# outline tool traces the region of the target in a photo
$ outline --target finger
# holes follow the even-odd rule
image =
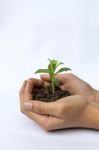
[[[57,77],[60,82],[61,80],[61,83],[64,83],[65,80],[65,83],[67,79],[68,81],[69,77],[70,79],[71,73],[65,73],[63,74],[57,74],[56,77]],[[45,81],[50,82],[51,80],[49,75],[41,74],[40,76],[41,80]]]
[[[23,91],[24,98],[22,98],[24,102],[25,101],[33,99],[32,98],[33,88],[36,86],[41,87],[39,86],[43,87],[41,86],[46,86],[50,85],[46,83],[45,82],[38,79],[34,79],[33,78],[26,80],[26,81],[25,85],[26,84]]]
[[[26,80],[25,80],[20,90],[19,95],[20,102],[20,106],[22,106],[22,101],[24,98],[24,92],[26,85]]]
[[[70,92],[70,94],[75,95],[82,95],[89,94],[92,90],[91,86],[87,83],[78,77],[72,74],[68,74],[70,75],[68,77],[66,81],[66,78],[62,80],[62,85],[61,83],[60,88],[63,90],[68,90],[66,91]]]
[[[23,112],[24,107],[23,109],[23,103],[28,101],[31,100],[32,100],[33,94],[32,95],[33,91],[33,87],[38,85],[39,86],[43,86],[45,84],[45,86],[49,86],[47,85],[49,84],[43,83],[45,82],[37,79],[32,79],[34,78],[30,79],[29,79],[25,81],[25,86],[23,86],[21,92],[20,97],[20,101],[21,111]]]
[[[32,112],[34,112],[40,114],[50,115],[59,117],[57,111],[56,111],[58,108],[57,103],[53,102],[47,103],[48,102],[36,101],[32,101],[34,100],[30,101],[32,100],[29,101],[25,103],[24,104],[23,106],[25,110]]]
[[[49,82],[51,81],[50,76],[50,75],[41,74],[40,76],[41,80]]]
[[[32,91],[33,85],[29,82],[31,81],[25,80],[21,88],[19,93],[20,99],[23,99],[24,93],[31,93]]]
[[[45,128],[45,124],[47,123],[48,119],[49,116],[47,115],[43,115],[31,112],[24,112],[24,114],[32,120],[33,120],[38,123],[38,124],[44,128]]]
[[[33,120],[43,128],[48,131],[50,130],[54,130],[63,128],[63,119],[62,119],[55,117],[47,115],[43,115],[31,112],[25,112],[25,115],[31,119],[32,120]]]
[[[26,79],[23,83],[23,84],[19,92],[19,96],[21,97],[21,96],[24,91],[26,84]]]
[[[62,98],[57,101],[57,102],[61,103],[59,105],[63,106],[61,107],[63,111],[62,112],[66,111],[65,112],[64,114],[66,115],[67,111],[70,111],[70,113],[72,109],[73,111],[76,107],[76,112],[80,110],[81,110],[81,108],[85,107],[85,105],[89,102],[87,101],[88,97],[84,95],[85,96],[77,95],[72,95],[74,96],[69,96]]]
[[[24,97],[23,101],[27,101],[31,99],[32,99],[32,94],[34,85],[30,82],[32,81],[27,80],[26,85],[24,91]]]
[[[62,84],[59,86],[61,89],[62,90],[67,91],[71,94],[72,94],[70,89],[68,83],[64,83],[66,84]]]
[[[20,108],[23,113],[23,103],[28,100],[32,99],[32,96],[31,91],[32,87],[30,86],[32,86],[30,82],[26,80],[23,84],[23,85],[20,91],[20,97],[19,95],[20,103]]]
[[[32,84],[36,87],[48,87],[50,84],[47,82],[41,81],[43,80],[32,78],[27,79],[30,81],[31,81]]]

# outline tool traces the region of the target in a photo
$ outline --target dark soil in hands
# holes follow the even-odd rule
[[[52,87],[45,88],[41,88],[35,87],[33,90],[33,95],[32,93],[33,99],[34,100],[36,100],[46,102],[50,102],[55,101],[61,98],[68,96],[70,96],[70,93],[68,91],[64,91],[59,88],[56,89],[54,93],[52,93],[51,88]]]

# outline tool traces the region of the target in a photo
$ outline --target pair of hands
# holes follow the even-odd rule
[[[76,76],[72,74],[58,74],[57,77],[61,83],[60,86],[61,89],[66,90],[70,92],[71,96],[65,97],[58,100],[54,102],[52,102],[46,103],[48,102],[34,101],[32,100],[32,96],[33,88],[36,87],[44,87],[49,86],[50,82],[50,77],[47,75],[40,75],[41,79],[30,78],[24,82],[20,91],[20,102],[21,112],[25,114],[26,116],[35,121],[42,127],[46,130],[53,130],[67,128],[74,128],[78,127],[93,128],[97,128],[98,124],[97,122],[95,127],[93,127],[94,124],[92,116],[90,112],[92,109],[90,103],[97,103],[95,102],[96,98],[96,90],[95,90],[87,83]],[[94,111],[93,114],[95,113]]]

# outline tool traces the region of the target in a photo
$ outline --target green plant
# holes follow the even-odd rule
[[[52,59],[52,60],[48,59],[50,63],[48,64],[48,68],[46,69],[38,69],[35,73],[35,74],[38,73],[48,73],[50,75],[51,81],[52,92],[53,94],[55,92],[55,88],[58,87],[59,83],[59,81],[56,77],[57,74],[62,72],[65,71],[71,70],[71,69],[66,67],[62,68],[61,67],[58,71],[57,68],[61,65],[65,63],[61,62],[56,61],[58,60]]]

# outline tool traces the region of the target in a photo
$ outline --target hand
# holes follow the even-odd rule
[[[59,79],[60,83],[60,87],[62,90],[66,90],[70,92],[70,94],[75,95],[87,95],[91,96],[89,95],[93,96],[94,89],[87,83],[76,76],[70,73],[66,74],[58,74],[56,77]],[[43,81],[50,82],[50,77],[47,75],[41,75],[41,78]]]
[[[60,81],[60,88],[62,88],[64,90],[68,90],[71,94],[71,96],[65,97],[58,100],[54,102],[46,103],[47,102],[33,101],[32,99],[32,95],[33,87],[37,86],[41,86],[41,87],[45,86],[45,87],[49,85],[50,83],[50,78],[49,76],[41,75],[41,80],[34,79],[30,79],[24,82],[24,83],[20,91],[20,97],[21,111],[27,116],[31,119],[35,121],[46,130],[52,130],[66,128],[76,127],[95,128],[99,128],[98,121],[96,125],[95,125],[92,117],[89,121],[88,119],[90,116],[89,112],[91,112],[91,102],[92,104],[95,100],[96,96],[96,91],[87,83],[83,81],[74,75],[72,74],[61,74],[63,75],[58,75],[57,77]],[[94,119],[96,123],[97,119],[96,117],[96,121],[94,117]],[[95,113],[93,112],[92,112],[93,114]]]

